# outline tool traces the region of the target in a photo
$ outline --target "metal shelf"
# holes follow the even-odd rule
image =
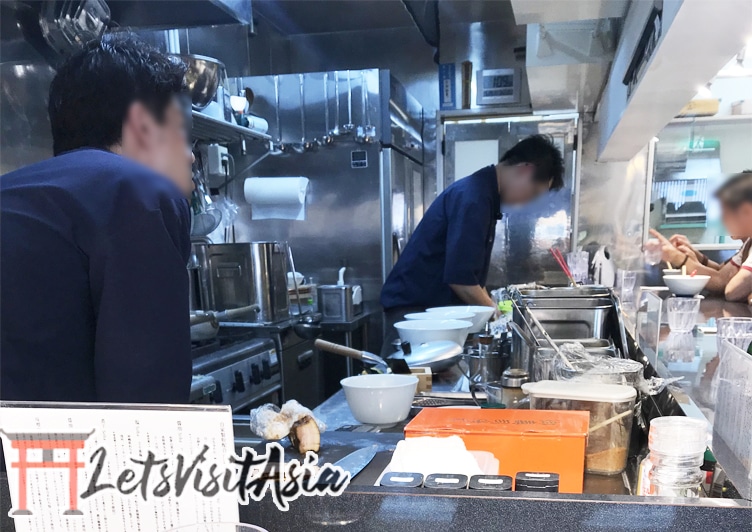
[[[235,124],[213,118],[194,110],[192,112],[193,121],[192,130],[192,137],[197,140],[209,142],[224,143],[228,144],[240,142],[243,140],[256,140],[267,141],[271,140],[271,136]]]
[[[695,123],[699,125],[717,125],[739,123],[752,122],[752,115],[745,114],[743,115],[720,115],[693,117],[685,117],[675,118],[670,121],[668,125],[681,124],[690,124]]]

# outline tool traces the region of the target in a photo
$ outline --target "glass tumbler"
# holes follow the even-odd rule
[[[692,331],[696,323],[701,301],[699,298],[675,297],[671,297],[666,300],[666,307],[669,327],[672,332],[688,332]]]
[[[730,318],[721,318],[717,319],[717,349],[720,354],[723,340],[728,340],[734,345],[746,351],[752,341],[752,318],[732,317]]]

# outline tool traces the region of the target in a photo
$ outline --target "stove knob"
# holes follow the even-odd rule
[[[262,377],[266,380],[271,379],[271,371],[270,362],[267,360],[263,360],[262,363]]]
[[[245,385],[243,375],[241,371],[237,370],[234,373],[234,380],[233,391],[240,393],[245,392]]]
[[[251,379],[253,384],[257,384],[255,385],[261,384],[262,380],[261,373],[259,366],[256,364],[252,364],[251,367],[252,375]]]

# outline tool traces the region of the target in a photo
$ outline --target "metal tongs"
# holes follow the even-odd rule
[[[533,312],[529,312],[529,316],[535,326],[541,333],[543,337],[570,370],[574,370],[575,368],[559,348],[555,341],[553,340],[544,328]],[[514,297],[511,298],[514,308],[519,314],[521,318],[535,340],[536,346],[540,347],[538,340],[532,327],[525,317],[524,313]]]

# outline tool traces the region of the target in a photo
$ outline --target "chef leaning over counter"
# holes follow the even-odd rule
[[[391,341],[396,339],[393,325],[403,319],[406,314],[434,307],[460,304],[490,306],[495,305],[485,287],[489,269],[497,222],[501,217],[501,207],[525,204],[546,193],[563,187],[564,164],[562,154],[549,137],[534,135],[522,140],[505,153],[498,164],[486,167],[452,184],[430,206],[385,282],[381,295],[381,303],[384,308],[386,337],[381,354],[388,355],[391,351]]]
[[[191,375],[188,299],[185,267],[190,251],[190,215],[186,196],[192,190],[191,167],[193,157],[187,143],[185,111],[182,102],[184,66],[128,37],[108,37],[87,46],[59,69],[50,89],[49,110],[55,157],[2,176],[0,183],[2,198],[2,261],[0,398],[7,400],[145,402],[178,403],[188,401]]]

